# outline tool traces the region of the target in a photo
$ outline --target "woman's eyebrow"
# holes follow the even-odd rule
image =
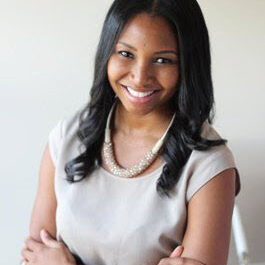
[[[169,53],[174,53],[172,54],[178,55],[178,52],[174,50],[163,50],[161,51],[155,52],[155,54]]]
[[[119,41],[117,44],[121,44],[130,48],[133,50],[137,51],[137,49],[130,45],[124,42]]]
[[[155,54],[159,54],[168,53],[172,53],[176,55],[178,55],[178,52],[175,50],[163,50],[153,53]],[[120,41],[116,44],[121,44],[126,46],[135,51],[136,51],[138,50],[134,47],[124,42]]]

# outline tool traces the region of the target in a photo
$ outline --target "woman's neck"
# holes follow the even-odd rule
[[[113,119],[114,125],[114,131],[118,131],[124,135],[131,136],[149,136],[151,135],[156,138],[160,138],[163,134],[167,128],[171,119],[173,114],[166,110],[159,109],[155,111],[149,113],[145,115],[142,115],[130,113],[122,106],[120,102],[118,102],[114,114],[115,118]]]

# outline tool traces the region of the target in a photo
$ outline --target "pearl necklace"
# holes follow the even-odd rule
[[[115,102],[112,107],[108,116],[107,121],[105,132],[105,135],[103,147],[103,155],[105,159],[105,161],[109,168],[112,173],[117,176],[125,178],[132,178],[138,175],[148,168],[158,155],[158,151],[159,151],[163,144],[168,131],[172,124],[174,120],[175,116],[175,113],[173,116],[166,131],[163,136],[159,139],[151,150],[145,156],[139,163],[129,168],[121,168],[117,163],[115,160],[112,146],[110,126],[110,122],[113,111],[116,104],[116,102]]]

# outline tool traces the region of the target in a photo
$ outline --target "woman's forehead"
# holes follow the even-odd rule
[[[160,49],[162,45],[162,47],[169,48],[177,48],[177,41],[176,36],[172,30],[171,26],[165,18],[158,16],[154,16],[156,17],[151,16],[146,13],[142,13],[135,16],[126,23],[118,39],[118,43],[125,42],[125,43],[130,42],[129,44],[133,46],[133,42],[135,45],[140,44],[144,46],[153,45],[157,45]]]

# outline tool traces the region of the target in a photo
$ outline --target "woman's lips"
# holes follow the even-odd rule
[[[133,86],[129,86],[121,85],[125,88],[128,89],[129,88],[135,91],[136,92],[145,93],[152,92],[156,92],[159,90],[157,89],[146,89],[148,90],[144,89],[143,90],[139,89],[134,89],[134,87]]]
[[[133,90],[136,92],[145,93],[152,92],[154,92],[149,95],[148,95],[141,97],[136,96],[132,95],[128,89],[128,87],[123,85],[121,85],[123,88],[125,92],[125,94],[130,101],[134,103],[145,103],[152,100],[153,99],[155,94],[158,94],[156,93],[160,90],[155,90],[141,91]]]

